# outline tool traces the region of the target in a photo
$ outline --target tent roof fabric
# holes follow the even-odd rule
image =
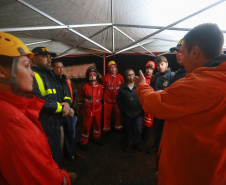
[[[116,53],[125,52],[148,53],[152,56],[154,52],[168,52],[170,47],[176,46],[177,42],[191,29],[199,24],[209,22],[216,23],[226,35],[226,26],[224,18],[226,17],[226,4],[225,0],[218,1],[208,0],[175,0],[171,1],[165,0],[138,0],[134,1],[126,0],[89,0],[85,1],[81,0],[47,0],[43,1],[29,0],[1,0],[0,7],[0,22],[1,26],[0,31],[5,31],[17,36],[28,45],[29,49],[39,46],[45,46],[52,52],[63,55],[74,54],[97,53]],[[141,42],[134,44],[137,41]],[[226,49],[226,44],[223,45]]]

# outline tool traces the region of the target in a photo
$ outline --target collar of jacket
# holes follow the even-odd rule
[[[153,75],[149,77],[145,75],[146,80],[147,79],[151,79],[154,75]]]
[[[219,66],[222,62],[226,61],[226,55],[222,54],[220,55],[206,63],[204,66],[205,67],[215,67]]]
[[[92,82],[88,82],[89,85],[93,87],[98,87],[98,81],[94,86]]]
[[[165,75],[164,74],[172,72],[171,71],[170,67],[169,66],[166,71],[161,73],[159,71],[155,74]],[[154,76],[155,76],[155,75],[154,74]]]
[[[60,75],[56,74],[53,70],[50,70],[54,77],[56,77],[56,79],[61,81],[63,79],[63,75],[61,80]]]
[[[46,68],[42,68],[37,66],[32,66],[32,70],[36,71],[40,71],[44,73],[46,72],[50,72],[50,69]]]
[[[123,84],[122,83],[121,87],[127,89],[129,89],[130,91],[130,89],[127,82]],[[136,88],[137,86],[135,83],[133,88]]]
[[[22,112],[30,119],[42,130],[42,127],[40,122],[38,122],[39,114],[45,102],[45,101],[31,94],[27,94],[27,96],[25,97],[19,96],[10,92],[6,91],[0,89],[0,99],[10,103],[12,105],[18,109]]]

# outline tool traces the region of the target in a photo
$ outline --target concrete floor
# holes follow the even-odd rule
[[[84,158],[76,158],[70,163],[66,160],[64,164],[68,171],[72,171],[76,172],[78,176],[77,176],[76,180],[72,182],[72,185],[157,185],[157,176],[155,175],[156,167],[156,162],[157,154],[147,154],[145,149],[149,146],[153,144],[153,130],[150,138],[148,142],[142,141],[142,147],[143,151],[141,153],[133,148],[128,152],[124,152],[124,142],[123,131],[112,130],[110,134],[102,136],[104,144],[103,146],[95,145],[97,144],[91,142],[92,137],[90,133],[89,151],[85,152],[78,148],[78,152],[84,156]],[[81,137],[81,125],[78,121],[77,126],[77,142]]]

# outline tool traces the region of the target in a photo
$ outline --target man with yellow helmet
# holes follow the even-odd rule
[[[1,167],[0,184],[70,184],[70,179],[67,172],[63,170],[61,170],[52,158],[49,146],[41,125],[39,121],[38,122],[39,113],[44,103],[44,101],[27,93],[32,91],[33,78],[34,74],[31,69],[29,60],[34,55],[21,40],[14,36],[0,31],[0,111],[1,122],[0,127],[0,161]]]
[[[112,111],[114,111],[115,125],[115,129],[119,130],[122,129],[121,116],[120,110],[117,103],[116,96],[118,92],[120,86],[124,83],[124,79],[121,75],[117,73],[117,66],[115,62],[114,61],[110,61],[108,64],[109,73],[103,76],[102,80],[103,84],[104,94],[103,92],[104,108],[104,124],[103,131],[105,132],[109,132],[111,129],[111,123],[110,125],[111,119]]]

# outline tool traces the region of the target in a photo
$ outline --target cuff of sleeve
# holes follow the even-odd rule
[[[57,111],[56,109],[55,113],[60,113],[62,111],[63,107],[58,101],[57,103]]]

